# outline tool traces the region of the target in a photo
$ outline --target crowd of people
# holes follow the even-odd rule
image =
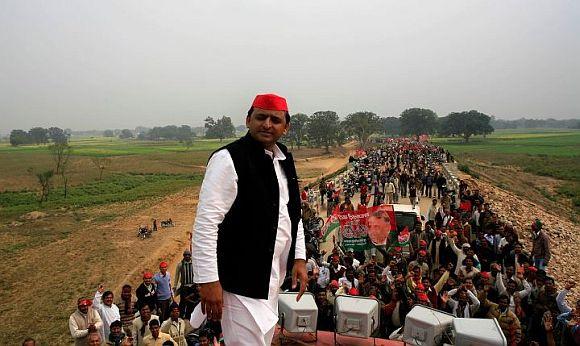
[[[580,305],[580,301],[569,307],[565,297],[575,285],[573,281],[565,283],[564,289],[558,292],[554,278],[549,275],[550,241],[542,222],[536,218],[527,230],[517,230],[511,222],[502,218],[477,190],[473,190],[463,180],[459,184],[459,191],[450,191],[445,178],[440,172],[440,163],[450,159],[449,155],[440,148],[429,144],[401,139],[393,140],[368,152],[362,158],[351,160],[351,169],[333,181],[323,182],[319,185],[320,199],[304,208],[315,209],[323,205],[333,213],[363,209],[369,206],[399,201],[408,196],[412,205],[416,205],[419,198],[429,198],[432,204],[412,229],[407,247],[388,245],[380,251],[354,251],[335,244],[330,255],[307,244],[308,258],[309,291],[315,295],[319,311],[318,330],[334,330],[333,303],[336,296],[342,294],[377,298],[381,305],[381,321],[380,336],[387,337],[404,325],[405,317],[415,304],[419,304],[441,310],[463,318],[497,318],[509,345],[573,345],[580,342],[580,322],[576,312]],[[523,232],[531,232],[532,247],[527,249],[521,240]],[[312,202],[312,198],[306,200],[303,193],[303,203]],[[400,229],[392,230],[395,239]],[[357,207],[351,200],[356,196]]]
[[[319,309],[318,330],[334,330],[334,300],[339,294],[377,298],[381,307],[381,324],[378,336],[387,337],[404,325],[406,314],[417,304],[439,309],[463,318],[496,318],[510,345],[572,345],[580,343],[580,321],[577,316],[580,300],[571,307],[565,297],[575,286],[574,281],[566,282],[563,289],[558,292],[554,278],[549,275],[550,241],[542,221],[535,219],[528,230],[517,230],[510,221],[503,219],[478,191],[461,181],[458,191],[450,191],[447,180],[441,172],[440,164],[452,158],[441,148],[427,143],[406,139],[390,140],[367,151],[360,158],[351,158],[347,171],[338,178],[320,182],[317,190],[306,188],[302,193],[304,225],[326,208],[328,214],[358,210],[383,204],[399,203],[406,197],[414,208],[422,197],[430,199],[432,204],[411,230],[407,246],[395,246],[391,240],[383,247],[375,247],[367,251],[355,251],[335,242],[330,254],[311,244],[307,244],[308,289],[314,296]],[[190,323],[190,317],[200,298],[192,268],[191,251],[185,250],[172,279],[166,262],[161,262],[157,273],[145,272],[140,286],[123,285],[119,298],[100,284],[91,300],[83,297],[77,301],[77,310],[70,315],[69,328],[76,345],[212,345],[220,342],[221,328],[219,322],[208,321],[195,329]],[[533,247],[527,248],[520,239],[523,232],[531,232]],[[22,345],[35,345],[35,340],[27,338]],[[403,230],[399,228],[391,230],[393,238]],[[289,281],[281,289],[291,290]]]
[[[219,324],[210,321],[194,329],[190,322],[190,318],[195,306],[199,303],[199,293],[194,280],[190,250],[184,250],[182,259],[177,265],[173,279],[167,269],[169,265],[165,262],[159,263],[159,271],[155,273],[144,271],[141,284],[135,288],[128,284],[124,285],[116,302],[113,291],[105,290],[104,285],[99,285],[92,299],[80,298],[77,303],[77,310],[69,317],[69,328],[76,345],[163,345],[177,345],[181,346],[194,345],[213,345],[218,343],[221,331]]]

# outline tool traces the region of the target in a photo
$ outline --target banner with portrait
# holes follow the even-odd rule
[[[344,249],[352,249],[355,251],[362,251],[377,246],[383,246],[387,243],[392,230],[397,231],[396,222],[394,210],[392,205],[379,205],[381,206],[372,207],[359,211],[349,211],[336,214],[340,224],[340,233]]]

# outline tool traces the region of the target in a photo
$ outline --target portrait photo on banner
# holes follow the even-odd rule
[[[343,246],[346,248],[351,248],[355,251],[360,251],[369,249],[375,246],[386,246],[391,230],[396,231],[396,222],[394,210],[392,205],[381,205],[375,207],[367,208],[366,210],[345,212],[337,214],[340,224],[340,230]]]

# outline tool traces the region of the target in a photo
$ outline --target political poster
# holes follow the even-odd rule
[[[349,211],[336,214],[340,224],[340,231],[343,247],[346,249],[352,249],[355,251],[362,251],[377,246],[383,246],[387,244],[391,230],[396,230],[396,222],[394,210],[392,205],[379,205],[381,206],[372,207],[359,211]]]

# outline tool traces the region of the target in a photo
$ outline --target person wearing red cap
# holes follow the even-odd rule
[[[69,328],[71,335],[75,341],[75,345],[88,345],[88,337],[90,333],[98,333],[103,326],[103,323],[98,313],[92,307],[92,300],[82,298],[77,300],[77,309],[69,318]]]
[[[430,267],[428,261],[427,251],[425,250],[419,250],[417,253],[417,259],[413,261],[411,261],[408,265],[408,271],[411,272],[413,267],[419,267],[421,270],[422,276],[429,276],[430,272]]]
[[[167,270],[169,265],[164,261],[159,264],[159,272],[154,275],[153,279],[156,285],[157,303],[157,310],[160,320],[162,321],[166,320],[169,316],[169,309],[170,305],[173,300],[173,292],[171,286],[171,278],[170,274]]]
[[[157,295],[157,290],[156,286],[153,282],[153,274],[147,271],[143,275],[143,281],[135,291],[137,298],[137,308],[140,310],[142,306],[147,305],[151,311],[156,311]]]
[[[307,278],[304,234],[301,222],[301,208],[298,181],[293,159],[287,148],[277,141],[288,131],[290,118],[286,100],[277,94],[257,95],[246,117],[247,134],[215,152],[209,159],[200,193],[192,243],[192,257],[195,281],[200,285],[201,309],[212,320],[221,320],[225,343],[229,345],[270,345],[278,318],[277,311],[278,291],[287,273],[292,273],[292,284],[295,288],[300,280],[299,300],[306,288]],[[243,259],[239,255],[239,249],[252,249],[243,253]]]

